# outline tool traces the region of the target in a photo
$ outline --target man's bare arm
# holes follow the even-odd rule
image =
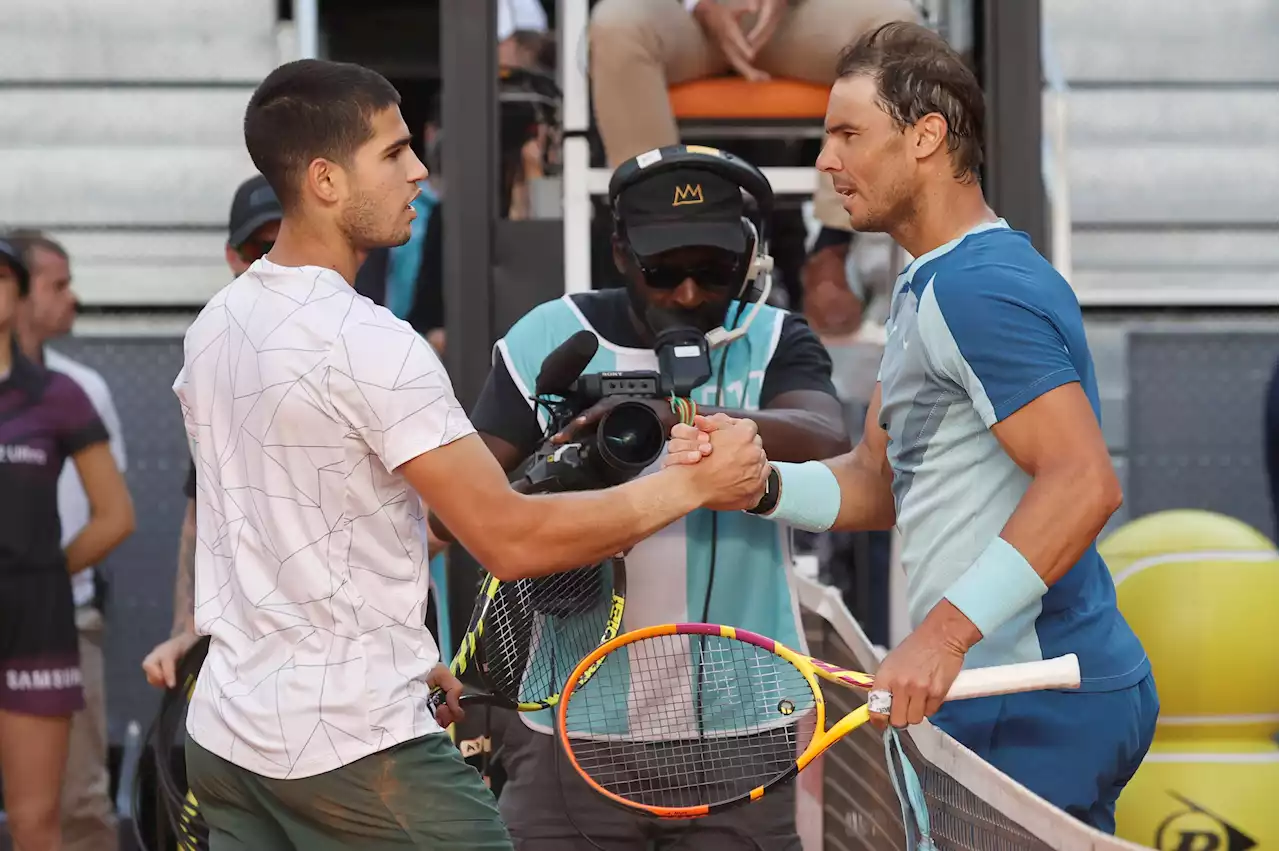
[[[524,461],[528,454],[504,439],[484,432],[477,433],[507,475]],[[431,513],[427,526],[428,545],[430,557],[443,550],[456,539],[438,515]]]
[[[195,500],[188,498],[181,529],[174,586],[174,610],[171,637],[194,633],[194,573],[196,542]]]
[[[833,530],[852,531],[882,530],[892,528],[896,521],[896,508],[892,490],[892,472],[887,457],[887,435],[879,423],[881,395],[880,385],[876,384],[864,425],[862,438],[853,451],[824,462],[833,472],[840,486],[841,500],[840,510],[832,527]]]
[[[1079,383],[1070,383],[1049,391],[994,426],[992,432],[1013,461],[1032,477],[1032,482],[999,536],[1020,552],[1048,586],[1053,584],[1077,562],[1121,504],[1123,496],[1102,432],[1089,401]]]
[[[199,638],[195,633],[194,614],[194,568],[197,537],[195,500],[188,497],[181,530],[174,586],[174,614],[170,637],[151,650],[143,660],[142,667],[149,683],[158,688],[172,688],[176,686],[178,669],[182,659]]]
[[[891,487],[892,475],[887,459],[887,437],[879,425],[880,389],[877,384],[867,415],[862,439],[852,452],[819,462],[808,462],[799,466],[802,471],[810,463],[824,464],[833,475],[822,473],[817,484],[829,484],[820,491],[812,490],[816,482],[793,478],[788,482],[789,474],[782,475],[780,500],[786,501],[789,487],[797,487],[821,505],[821,511],[829,516],[839,499],[838,511],[828,527],[824,522],[819,528],[849,531],[889,529],[896,523],[896,509]],[[714,455],[707,443],[709,437],[725,425],[735,422],[754,422],[754,413],[751,419],[735,419],[722,412],[706,416],[695,416],[695,427],[680,425],[674,427],[663,466],[698,466]],[[781,513],[783,502],[763,516],[797,522],[795,513]]]
[[[711,464],[661,471],[606,490],[535,496],[522,495],[512,490],[498,461],[478,436],[472,435],[422,454],[397,468],[457,539],[500,581],[542,575],[597,562],[625,550],[699,507],[734,509],[753,505],[763,491],[765,460],[753,424],[744,423],[735,430],[727,430],[718,437],[722,450]]]
[[[839,400],[825,393],[809,390],[797,390],[780,394],[764,409],[752,411],[724,409],[711,406],[699,406],[699,412],[708,415],[721,412],[735,418],[749,418],[756,423],[765,449],[771,459],[777,461],[803,462],[816,458],[829,458],[850,451],[849,440]]]
[[[1096,538],[1122,501],[1122,493],[1101,431],[1090,404],[1079,383],[1069,383],[1047,392],[991,428],[992,432],[1013,461],[1033,480],[999,535],[1049,587],[1066,574]],[[962,653],[984,636],[959,605],[944,596],[927,615],[917,632],[941,637],[940,641],[954,645]],[[955,587],[947,594],[960,601]]]

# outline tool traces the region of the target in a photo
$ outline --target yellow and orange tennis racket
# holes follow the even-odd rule
[[[561,691],[556,733],[575,770],[601,795],[624,808],[666,819],[697,818],[754,800],[793,777],[827,749],[870,719],[865,704],[828,727],[821,680],[866,691],[874,685],[870,675],[837,667],[798,653],[771,639],[729,626],[689,623],[648,627],[620,635],[584,656]],[[947,696],[951,700],[1033,690],[1079,688],[1080,672],[1075,655],[1055,659],[962,671]]]

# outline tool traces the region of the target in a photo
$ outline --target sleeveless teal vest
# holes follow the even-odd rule
[[[712,512],[703,508],[637,545],[627,556],[627,602],[623,620],[623,631],[659,624],[702,620],[708,585],[712,578],[712,526],[716,515],[714,579],[705,620],[743,628],[768,636],[803,652],[797,602],[791,582],[792,559],[789,527],[739,512]],[[584,329],[594,332],[601,344],[586,373],[659,369],[653,350],[621,347],[601,338],[568,296],[538,306],[519,320],[496,346],[521,394],[529,397],[544,359],[572,334]],[[764,374],[775,350],[787,312],[765,305],[742,339],[711,353],[712,378],[691,395],[699,405],[758,411]],[[549,732],[553,720],[548,712],[521,714],[531,728]],[[708,700],[704,683],[702,730],[714,729],[714,702]],[[618,733],[631,729],[626,707],[618,706]],[[717,380],[725,357],[725,386],[717,404]],[[540,427],[547,428],[546,412],[538,411]],[[738,302],[730,305],[729,316],[737,314]],[[631,714],[643,707],[632,700]],[[645,474],[658,470],[656,463]]]

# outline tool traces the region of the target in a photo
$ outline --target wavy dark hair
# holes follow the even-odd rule
[[[958,53],[939,35],[925,27],[909,22],[892,22],[865,34],[842,51],[837,62],[837,79],[866,75],[876,80],[881,107],[903,130],[931,112],[941,115],[947,123],[946,146],[952,158],[956,178],[967,182],[977,179],[983,162],[984,94],[973,72]]]

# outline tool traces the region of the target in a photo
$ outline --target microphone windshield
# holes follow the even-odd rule
[[[567,396],[573,383],[579,378],[597,352],[600,342],[592,331],[580,330],[549,354],[543,363],[535,384],[535,394],[539,396],[546,395]]]

